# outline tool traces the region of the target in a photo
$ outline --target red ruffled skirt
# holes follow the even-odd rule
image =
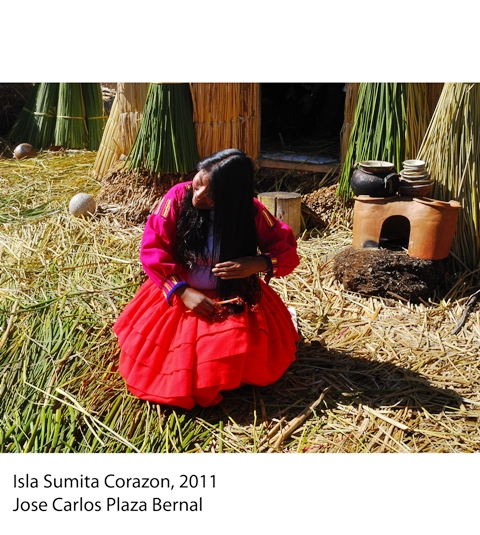
[[[169,306],[162,292],[149,278],[120,315],[113,328],[121,348],[119,371],[124,378],[129,391],[139,398],[162,404],[175,405],[190,410],[197,403],[203,406],[215,405],[222,400],[221,391],[238,388],[243,384],[265,386],[278,380],[295,359],[298,336],[288,310],[276,292],[262,282],[262,298],[255,310],[245,310],[239,314],[229,316],[221,321],[210,322],[200,318],[186,308],[180,299],[174,299],[174,306]],[[214,292],[204,292],[212,297]]]

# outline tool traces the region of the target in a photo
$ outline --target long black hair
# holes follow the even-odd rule
[[[256,256],[258,240],[254,217],[254,173],[252,160],[239,149],[227,149],[215,153],[199,162],[196,170],[206,172],[210,175],[209,192],[213,201],[214,217],[213,231],[214,241],[213,256],[222,262],[245,256]],[[194,266],[198,257],[205,260],[210,219],[210,210],[198,210],[192,204],[193,188],[189,188],[183,200],[180,216],[177,223],[177,237],[175,247],[175,260],[187,268]],[[257,274],[246,278],[225,280],[217,279],[217,293],[221,299],[228,299],[239,296],[250,305],[258,304],[261,294],[261,289]]]

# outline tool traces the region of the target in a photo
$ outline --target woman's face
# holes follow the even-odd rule
[[[210,174],[202,170],[197,173],[193,179],[192,183],[192,187],[194,191],[192,201],[193,206],[198,209],[209,209],[213,208],[213,201],[210,194]]]

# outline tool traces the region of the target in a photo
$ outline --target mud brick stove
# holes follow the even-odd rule
[[[347,290],[363,294],[407,299],[413,302],[429,298],[430,294],[445,283],[448,287],[449,255],[457,225],[460,203],[454,200],[448,202],[427,198],[431,185],[426,171],[409,171],[413,175],[422,173],[420,179],[407,176],[405,170],[398,174],[390,162],[367,161],[359,163],[351,178],[351,184],[355,197],[353,220],[353,245],[339,252],[334,258],[334,274]],[[410,160],[414,165],[424,167],[424,161]]]
[[[398,242],[408,245],[408,255],[415,258],[434,260],[440,260],[446,258],[449,254],[456,228],[459,211],[461,206],[459,202],[452,200],[447,202],[425,198],[420,198],[403,196],[383,197],[371,197],[367,195],[359,195],[355,199],[353,226],[353,247],[357,249],[366,248],[378,248],[382,242]]]

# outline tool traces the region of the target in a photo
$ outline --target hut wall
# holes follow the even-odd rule
[[[201,159],[219,150],[230,148],[237,148],[242,150],[255,161],[260,156],[260,83],[194,83],[190,85],[194,109],[194,119],[198,151]]]

